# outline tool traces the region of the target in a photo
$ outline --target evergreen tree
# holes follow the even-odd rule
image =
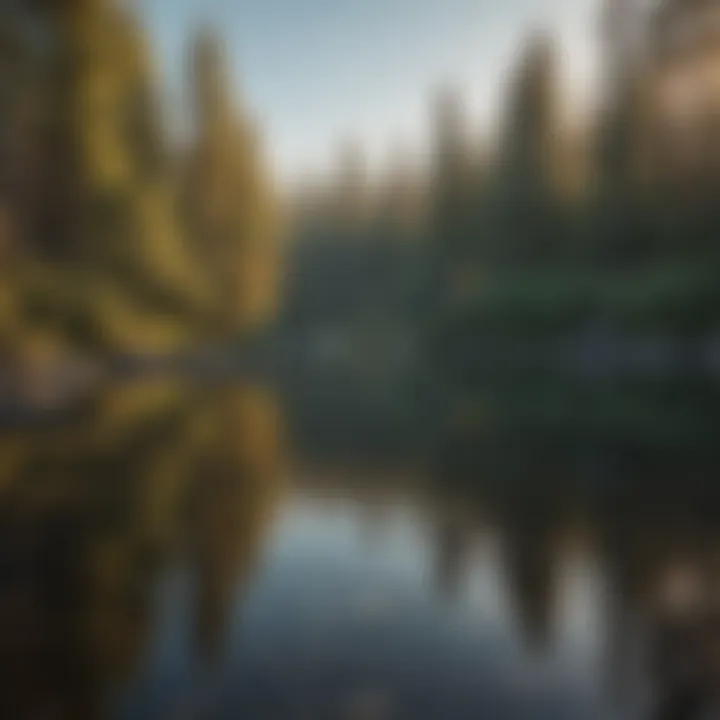
[[[337,174],[335,182],[335,190],[332,194],[331,212],[332,232],[333,236],[349,239],[367,238],[370,205],[367,161],[364,149],[358,141],[348,140],[340,149],[337,166]]]
[[[221,331],[245,331],[258,327],[269,319],[275,310],[278,266],[278,212],[261,156],[257,131],[246,115],[238,114],[231,101],[222,49],[211,31],[203,30],[195,39],[192,51],[192,79],[196,138],[190,152],[185,187],[185,205],[197,257],[214,283],[217,327]]]
[[[552,218],[556,198],[555,175],[558,165],[558,91],[554,49],[550,41],[543,36],[533,36],[524,51],[511,88],[505,119],[505,134],[502,142],[499,175],[499,183],[502,242],[506,248],[506,256],[514,262],[541,258],[556,240],[553,236],[557,229]]]
[[[459,95],[450,88],[443,88],[436,98],[434,112],[434,151],[430,193],[431,201],[430,231],[432,250],[428,278],[430,295],[427,300],[434,312],[441,312],[446,303],[463,290],[463,267],[476,240],[474,236],[474,206],[473,167],[467,133],[465,111]]]
[[[51,323],[58,323],[77,341],[109,348],[162,349],[185,341],[189,318],[202,310],[206,293],[178,224],[168,169],[163,164],[163,140],[156,113],[148,52],[136,22],[128,10],[106,0],[68,0],[62,3],[39,3],[35,21],[45,34],[42,83],[44,90],[43,125],[37,141],[42,151],[41,197],[36,198],[37,219],[32,235],[39,262],[44,263],[42,279],[33,290],[40,295],[35,312]]]
[[[444,88],[437,96],[434,111],[434,159],[432,183],[433,187],[433,235],[436,249],[440,256],[456,257],[467,242],[468,212],[471,201],[471,168],[464,108],[459,95],[449,88]]]

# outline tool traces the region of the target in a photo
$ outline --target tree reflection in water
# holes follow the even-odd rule
[[[111,390],[97,399],[80,423],[3,437],[0,560],[3,569],[0,596],[0,647],[3,671],[2,717],[104,718],[106,693],[128,679],[146,652],[153,626],[152,603],[156,582],[164,566],[190,551],[198,567],[197,640],[207,653],[218,647],[231,592],[250,567],[278,490],[279,450],[277,419],[272,396],[250,387],[205,391],[171,383],[143,384]]]
[[[274,603],[268,626],[277,628],[263,656],[271,666],[269,676],[253,666],[236,667],[240,708],[253,697],[259,708],[290,708],[333,697],[331,678],[359,678],[382,666],[380,648],[397,653],[387,670],[395,695],[376,694],[384,708],[414,708],[414,718],[434,718],[449,707],[477,714],[485,706],[459,678],[479,673],[488,649],[458,650],[451,635],[439,642],[448,618],[461,623],[482,537],[495,537],[501,550],[496,572],[526,656],[550,663],[559,657],[574,593],[584,590],[593,603],[605,698],[635,709],[633,717],[694,718],[718,689],[718,501],[714,491],[716,465],[709,454],[652,452],[614,445],[591,449],[519,436],[452,432],[438,445],[429,467],[400,474],[365,468],[355,485],[350,471],[332,472],[332,489],[352,517],[358,507],[360,545],[342,549],[333,510],[318,504],[316,536],[324,539],[323,553],[345,558],[347,566],[322,575],[320,559],[294,546],[294,597],[266,565],[265,550],[289,522],[297,497],[308,491],[299,479],[293,493],[283,493],[285,437],[278,401],[270,390],[250,386],[194,387],[180,383],[155,381],[108,389],[70,423],[4,434],[0,449],[0,656],[3,672],[2,717],[99,718],[118,713],[113,700],[148,663],[165,607],[157,602],[158,590],[171,567],[187,568],[192,592],[190,625],[193,651],[208,673],[219,673],[235,641],[230,623],[251,588]],[[390,619],[377,616],[386,637],[354,628],[341,612],[346,595],[371,590],[406,560],[392,554],[394,513],[389,511],[389,498],[422,517],[412,532],[429,545],[428,586],[411,591],[433,607],[420,613],[411,598]],[[700,597],[685,617],[669,616],[660,601],[678,568],[696,581]],[[578,528],[582,528],[582,572],[596,572],[602,583],[591,586],[583,574],[572,582],[563,570],[578,541]],[[335,628],[327,637],[298,625],[309,601],[319,602],[315,622]],[[240,690],[258,677],[267,697]],[[655,706],[642,710],[642,687],[647,687]],[[373,560],[363,566],[358,555],[364,546]],[[300,687],[298,666],[303,661],[302,676],[315,690]],[[449,697],[425,701],[430,688]],[[585,618],[571,632],[590,633]],[[257,580],[261,567],[271,579]]]

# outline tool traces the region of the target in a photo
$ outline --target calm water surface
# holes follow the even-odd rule
[[[7,717],[26,718],[554,718],[645,718],[664,697],[652,684],[652,620],[662,584],[682,571],[710,593],[718,543],[711,457],[603,445],[590,447],[527,438],[451,433],[438,442],[418,441],[415,452],[371,453],[362,446],[362,425],[348,422],[358,453],[338,441],[338,427],[348,416],[323,419],[334,431],[323,446],[323,424],[316,416],[314,446],[298,440],[297,414],[269,390],[252,387],[192,388],[168,382],[121,387],[107,392],[60,425],[4,433],[2,451],[0,633]]]

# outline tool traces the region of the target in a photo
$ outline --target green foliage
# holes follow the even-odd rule
[[[196,135],[187,163],[184,194],[187,223],[194,252],[199,264],[214,281],[216,316],[216,329],[220,332],[239,332],[251,329],[266,321],[274,313],[277,292],[278,210],[261,160],[257,134],[248,118],[237,113],[230,98],[220,44],[210,32],[202,32],[196,40],[192,52]]]
[[[557,117],[557,82],[551,44],[537,37],[526,48],[510,88],[500,150],[488,182],[478,185],[447,182],[438,188],[435,218],[436,289],[430,322],[433,345],[457,349],[472,343],[472,338],[544,337],[549,343],[601,328],[618,336],[675,339],[713,336],[720,327],[720,292],[717,280],[720,263],[715,247],[718,227],[717,201],[708,178],[697,197],[689,197],[691,182],[677,198],[671,190],[684,184],[682,176],[666,187],[660,180],[659,157],[650,145],[654,109],[647,76],[631,74],[614,94],[614,101],[598,124],[592,161],[597,167],[598,185],[569,203],[559,188],[556,170],[562,167],[564,134]],[[468,220],[468,208],[475,211],[474,219]]]
[[[253,311],[255,323],[270,319],[275,287],[275,208],[250,128],[221,111],[231,104],[211,93],[197,96],[209,105],[197,110],[206,123],[190,163],[197,172],[195,185],[174,173],[178,165],[167,150],[147,45],[130,11],[106,0],[35,5],[32,18],[53,40],[43,49],[28,43],[16,25],[4,23],[0,46],[0,74],[9,90],[0,97],[0,158],[8,169],[9,191],[0,196],[0,214],[13,227],[10,241],[16,256],[9,266],[14,280],[4,291],[0,329],[9,345],[21,335],[50,334],[77,348],[112,351],[166,351],[206,340],[209,333],[228,335],[244,325]],[[204,221],[203,211],[222,208],[215,227]],[[263,312],[256,311],[246,296],[263,297]],[[0,231],[3,249],[7,241],[4,222]]]
[[[470,297],[448,308],[447,314],[436,319],[436,326],[446,335],[491,331],[564,334],[581,332],[599,323],[618,332],[629,332],[636,335],[702,336],[716,331],[720,314],[720,290],[717,279],[720,268],[717,263],[674,263],[658,261],[640,267],[606,268],[594,266],[548,266],[526,270],[493,271]]]

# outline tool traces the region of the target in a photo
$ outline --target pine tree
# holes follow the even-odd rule
[[[464,107],[458,94],[450,88],[445,88],[437,95],[434,110],[434,126],[433,207],[434,242],[440,255],[456,257],[467,241],[468,219],[468,212],[471,199],[471,167]]]
[[[204,290],[178,223],[168,168],[163,165],[163,139],[156,113],[148,52],[133,15],[110,0],[68,0],[64,3],[42,4],[37,20],[45,27],[48,39],[45,63],[45,122],[41,137],[43,196],[39,204],[33,243],[42,262],[52,258],[52,285],[44,294],[44,311],[81,342],[122,349],[160,349],[185,341],[188,319],[204,303]]]
[[[431,267],[427,268],[429,293],[427,300],[433,312],[442,312],[441,308],[464,292],[466,264],[470,253],[476,242],[474,221],[475,203],[473,180],[473,164],[466,124],[465,109],[458,93],[449,88],[443,88],[436,97],[434,108],[434,151],[430,195],[431,208],[430,233],[432,248]]]
[[[338,154],[337,171],[332,197],[332,232],[335,237],[343,237],[349,240],[366,239],[369,216],[369,189],[367,160],[364,148],[359,141],[351,139],[342,144]]]
[[[508,182],[519,192],[538,192],[548,189],[551,181],[557,136],[556,118],[556,79],[553,48],[545,37],[532,37],[518,67],[514,84],[511,89],[507,111],[503,152],[503,169]]]
[[[277,209],[260,153],[258,133],[248,117],[233,106],[222,48],[212,32],[203,29],[194,40],[191,56],[192,82],[196,137],[189,158],[185,188],[185,204],[196,253],[216,287],[217,326],[220,331],[245,331],[259,327],[271,317],[276,304],[278,261],[277,230]]]
[[[500,197],[503,237],[502,242],[506,244],[508,257],[514,260],[536,258],[542,255],[555,240],[551,217],[556,199],[556,174],[558,166],[558,92],[554,48],[550,41],[543,36],[533,36],[524,51],[511,88],[505,119],[505,133],[501,147],[500,168]]]

